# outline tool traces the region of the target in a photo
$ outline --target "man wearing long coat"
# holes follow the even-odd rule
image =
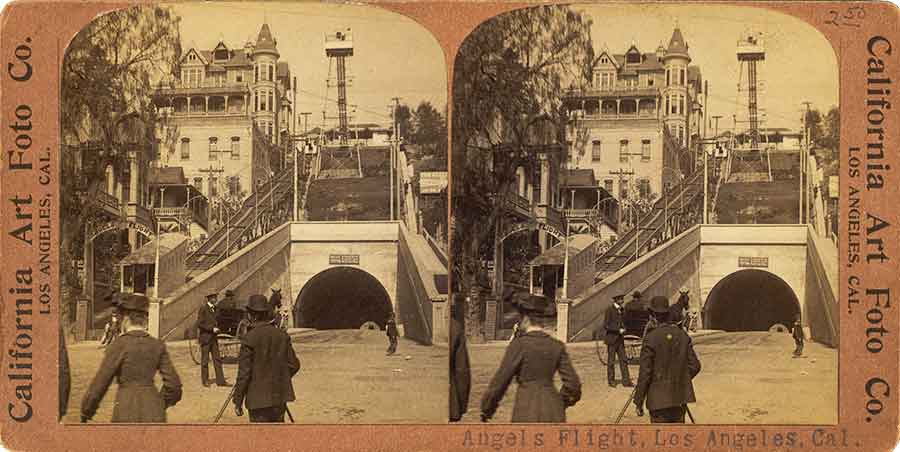
[[[613,297],[613,305],[607,308],[604,318],[605,342],[607,346],[607,377],[609,386],[616,387],[615,376],[615,363],[617,357],[622,378],[623,386],[630,387],[634,385],[630,377],[624,341],[625,326],[624,321],[624,308],[622,302],[624,295],[617,295]]]
[[[197,321],[198,331],[198,338],[201,348],[201,376],[202,384],[206,387],[211,385],[208,378],[208,367],[210,354],[212,357],[213,365],[216,377],[216,384],[219,386],[230,386],[224,376],[221,357],[218,345],[217,335],[220,331],[217,325],[216,310],[216,305],[217,293],[212,293],[207,296],[207,302],[199,309]]]
[[[644,401],[650,412],[651,423],[683,423],[688,403],[696,402],[692,380],[700,372],[701,366],[692,346],[691,339],[685,331],[669,322],[669,309],[668,300],[660,295],[650,300],[650,311],[659,323],[657,327],[647,333],[644,339],[641,353],[639,378],[633,399],[639,416],[643,414]]]
[[[263,295],[252,295],[248,302],[247,309],[251,316],[251,328],[241,341],[238,374],[233,399],[236,415],[242,416],[244,404],[248,409],[251,422],[283,422],[288,402],[295,400],[295,395],[291,379],[300,370],[300,363],[292,346],[290,337],[285,331],[271,324],[272,313],[271,306]]]

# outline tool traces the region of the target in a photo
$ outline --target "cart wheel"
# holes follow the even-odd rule
[[[596,347],[595,349],[598,356],[599,361],[605,366],[607,365],[607,346],[604,341],[599,340],[595,340]]]
[[[625,335],[624,339],[625,343],[625,348],[627,360],[629,364],[639,364],[641,348],[642,348],[642,340],[640,337],[633,335]]]
[[[189,343],[189,348],[191,357],[193,361],[196,365],[200,365],[200,348],[199,339],[192,339],[188,341]]]

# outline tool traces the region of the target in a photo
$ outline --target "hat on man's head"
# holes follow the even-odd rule
[[[668,299],[664,296],[653,296],[650,300],[648,309],[652,312],[657,313],[669,313],[669,303]]]
[[[632,293],[632,297],[635,298],[641,298],[642,296],[641,292],[637,290],[636,290]]]
[[[208,301],[216,301],[218,298],[218,294],[217,292],[213,292],[206,295],[207,302]]]
[[[227,298],[231,298],[235,296],[234,291],[229,289],[230,290],[225,290],[224,295]]]
[[[120,301],[118,305],[120,310],[127,311],[149,312],[149,299],[145,296],[137,294],[123,294],[119,299]]]
[[[551,317],[556,315],[556,306],[551,300],[544,296],[530,294],[526,292],[522,292],[514,295],[512,304],[517,310],[524,314],[530,315]]]
[[[265,296],[260,294],[250,295],[246,309],[250,311],[259,312],[271,312],[272,308]]]

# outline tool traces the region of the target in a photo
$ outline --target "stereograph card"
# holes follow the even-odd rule
[[[900,441],[900,374],[898,246],[900,19],[896,5],[882,2],[616,2],[528,3],[417,0],[409,2],[8,2],[0,31],[2,133],[0,279],[4,414],[0,439],[9,450],[434,450],[890,451]]]

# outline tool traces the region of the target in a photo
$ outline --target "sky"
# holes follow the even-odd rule
[[[759,95],[759,106],[765,113],[765,122],[760,126],[799,128],[805,101],[811,102],[811,108],[825,112],[838,103],[838,68],[835,54],[826,38],[804,21],[784,14],[756,8],[721,5],[633,5],[617,4],[612,6],[594,5],[576,7],[593,19],[591,34],[597,56],[605,45],[611,53],[624,53],[634,41],[641,52],[653,52],[661,42],[667,46],[676,22],[688,44],[691,64],[700,66],[702,77],[709,82],[709,100],[708,117],[720,114],[719,131],[731,129],[736,108],[746,118],[747,93],[738,98],[737,91],[739,67],[735,51],[740,36],[749,31],[762,33],[763,44],[766,48],[766,60],[758,64],[758,76],[765,84]]]
[[[183,52],[193,45],[202,50],[210,50],[221,40],[231,48],[241,48],[248,39],[255,41],[263,22],[267,22],[276,41],[281,61],[289,62],[292,74],[298,78],[297,112],[313,112],[308,118],[310,129],[321,124],[326,95],[329,99],[329,116],[336,116],[336,88],[325,88],[330,66],[324,51],[324,35],[350,28],[354,41],[354,56],[347,60],[352,83],[348,90],[348,111],[357,108],[351,122],[372,122],[387,125],[391,124],[389,104],[395,96],[413,109],[422,101],[429,101],[442,112],[446,104],[447,72],[443,51],[430,33],[407,17],[369,6],[306,3],[249,2],[245,3],[205,2],[193,2],[170,5],[181,18],[180,30]],[[327,126],[335,127],[337,119],[329,119]]]

